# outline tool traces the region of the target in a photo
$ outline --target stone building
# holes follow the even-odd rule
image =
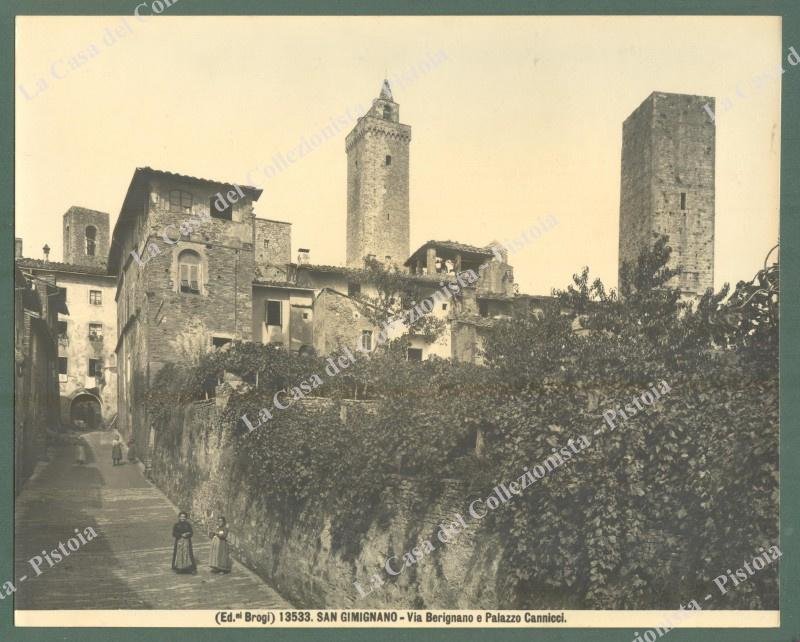
[[[118,336],[115,349],[118,364],[119,426],[124,435],[133,436],[139,445],[150,443],[150,430],[146,418],[145,396],[150,382],[164,364],[192,361],[210,345],[220,346],[233,339],[250,341],[253,336],[253,283],[256,273],[256,246],[272,253],[266,228],[256,225],[253,204],[261,195],[260,189],[145,168],[135,169],[112,236],[108,265],[109,272],[117,276],[116,292]]]
[[[399,106],[393,99],[389,83],[385,80],[378,98],[374,99],[368,112],[360,118],[345,140],[347,159],[347,216],[346,261],[348,267],[360,268],[364,266],[364,258],[370,256],[389,265],[402,265],[409,253],[410,218],[409,207],[409,147],[412,129],[399,121]]]
[[[518,314],[537,314],[549,298],[519,294],[506,250],[495,244],[479,247],[452,241],[429,241],[413,252],[409,252],[409,126],[399,122],[399,108],[386,81],[379,95],[346,138],[347,195],[346,266],[315,265],[310,248],[301,248],[293,258],[290,222],[255,217],[254,207],[261,194],[261,189],[143,167],[135,170],[111,239],[107,271],[116,277],[119,429],[142,445],[151,444],[145,396],[156,373],[167,363],[192,362],[208,349],[236,340],[282,345],[289,350],[328,354],[345,345],[367,351],[375,349],[380,330],[373,304],[380,293],[373,260],[415,287],[416,296],[427,297],[469,270],[478,275],[477,281],[448,301],[438,301],[429,314],[443,322],[441,334],[430,338],[407,333],[409,360],[435,356],[479,362],[484,335],[496,320]],[[682,240],[675,257],[692,267],[682,285],[695,291],[711,278],[708,241],[713,244],[713,133],[691,113],[691,107],[707,99],[654,94],[626,122],[624,130],[620,257],[631,257],[653,232],[664,231]],[[97,243],[103,243],[102,226],[98,225]]]
[[[713,286],[715,198],[715,125],[704,110],[704,105],[714,106],[714,99],[710,97],[654,92],[624,121],[622,146],[619,245],[619,268],[625,262],[634,263],[641,249],[651,245],[656,235],[667,234],[672,251],[670,267],[682,269],[676,278],[676,285],[688,296],[700,295]]]
[[[18,239],[18,254],[17,265],[26,273],[48,281],[63,291],[70,315],[58,321],[58,364],[61,416],[61,424],[79,428],[96,429],[110,424],[117,412],[117,391],[114,349],[116,334],[115,278],[107,273],[106,265],[109,240],[109,217],[107,213],[73,206],[63,216],[63,232],[64,262],[49,261],[49,254],[43,259],[22,258],[22,239]]]
[[[14,273],[14,303],[15,323],[14,346],[15,351],[14,368],[14,442],[15,494],[19,493],[24,482],[34,471],[37,461],[44,458],[46,451],[48,430],[56,431],[60,426],[58,370],[58,352],[57,329],[59,316],[68,314],[64,298],[64,292],[49,280],[24,271],[17,260]],[[17,239],[15,245],[16,253],[21,254],[21,240]]]

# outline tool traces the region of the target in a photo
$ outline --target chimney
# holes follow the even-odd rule
[[[15,258],[23,258],[23,239],[16,236],[15,241],[15,255],[14,253]]]
[[[310,249],[304,248],[300,248],[298,251],[297,261],[299,265],[304,265],[310,263]]]
[[[50,247],[46,244],[45,244],[42,249],[43,249],[44,256],[44,260],[46,263],[49,259],[49,257]]]

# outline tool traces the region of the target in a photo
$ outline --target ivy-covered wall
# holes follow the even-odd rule
[[[497,608],[501,601],[494,588],[503,546],[497,538],[473,528],[445,545],[437,538],[440,524],[452,522],[459,511],[466,519],[464,482],[449,478],[433,493],[417,478],[395,474],[370,512],[358,542],[336,542],[337,518],[333,507],[321,502],[312,502],[296,515],[271,501],[264,489],[250,484],[237,468],[236,450],[224,441],[224,410],[213,401],[191,402],[173,410],[168,423],[157,432],[152,471],[154,481],[179,507],[188,510],[197,531],[210,526],[216,516],[225,515],[231,527],[231,541],[238,559],[266,579],[296,606],[323,608],[406,607],[423,608]],[[296,414],[319,420],[329,411],[345,422],[370,408],[371,403],[312,398],[297,403]],[[402,555],[426,539],[433,541],[439,552],[437,556],[424,558],[391,581],[383,568],[388,555],[397,555],[396,571],[402,566]],[[378,572],[386,583],[377,589],[370,584],[370,577]],[[362,588],[363,596],[354,584],[357,580]]]

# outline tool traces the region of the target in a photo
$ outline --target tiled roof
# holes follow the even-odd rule
[[[186,175],[152,168],[146,166],[136,168],[123,201],[121,210],[113,231],[110,247],[108,264],[110,273],[117,273],[124,264],[124,258],[121,254],[123,231],[130,226],[141,209],[141,201],[148,178],[161,176],[194,182],[232,187],[237,185],[251,197],[254,202],[259,198],[263,190],[256,187]]]
[[[73,264],[50,261],[45,261],[40,259],[24,258],[18,258],[15,263],[21,267],[46,271],[81,274],[101,276],[113,278],[113,275],[109,274],[105,265],[101,266],[90,266]]]
[[[488,257],[491,257],[495,254],[487,247],[479,247],[451,241],[441,241],[429,240],[415,251],[411,255],[406,261],[404,265],[409,265],[412,259],[429,248],[429,247],[448,250],[465,254],[470,254]]]
[[[342,266],[337,266],[313,264],[297,264],[297,270],[306,270],[312,272],[331,273],[335,274],[368,276],[370,271],[365,269],[361,269]],[[415,275],[404,272],[399,272],[398,275],[404,277],[411,281],[428,282],[436,283],[446,277],[455,278],[455,275],[436,274],[426,275]]]
[[[264,279],[254,279],[252,283],[254,286],[271,287],[305,290],[312,290],[313,288],[304,287],[288,281],[283,281]]]
[[[214,179],[209,179],[162,170],[154,169],[148,166],[135,169],[144,174],[150,174],[156,176],[163,176],[195,182],[210,183],[226,186],[233,187],[238,185],[243,191],[249,191],[260,197],[263,190],[253,186],[243,185],[232,182],[221,181]]]

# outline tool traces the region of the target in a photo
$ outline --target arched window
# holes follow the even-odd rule
[[[94,256],[96,247],[96,228],[90,225],[86,227],[85,231],[86,247],[86,256]]]
[[[384,119],[389,120],[391,120],[392,116],[392,109],[390,105],[384,105],[383,110],[383,115]]]
[[[178,259],[180,288],[180,292],[200,294],[201,269],[201,260],[199,255],[195,252],[191,250],[184,250],[179,254]]]

